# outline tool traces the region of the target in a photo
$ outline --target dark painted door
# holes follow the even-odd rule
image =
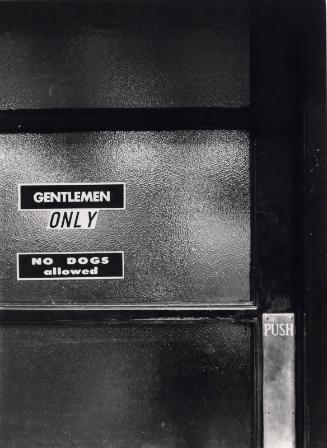
[[[285,448],[294,448],[294,427],[287,428],[285,437],[264,430],[265,409],[262,313],[293,316],[301,327],[303,284],[302,228],[299,224],[302,211],[302,78],[299,36],[301,32],[302,6],[298,2],[231,0],[226,1],[112,0],[105,2],[0,2],[0,126],[2,216],[1,257],[1,404],[0,437],[3,448],[193,448],[276,448],[281,441]],[[122,185],[121,208],[110,205],[117,184]],[[274,373],[278,377],[283,357],[277,358]],[[292,397],[294,367],[287,387]],[[296,419],[300,428],[302,415],[300,400]],[[28,207],[23,205],[23,189],[27,195]],[[91,226],[87,212],[97,217]],[[299,353],[303,344],[298,330]],[[280,404],[273,402],[272,415]],[[99,204],[105,196],[108,204]]]

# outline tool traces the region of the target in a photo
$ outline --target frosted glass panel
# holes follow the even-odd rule
[[[65,305],[171,305],[176,306],[240,304],[250,303],[249,277],[250,273],[250,193],[249,138],[248,133],[237,131],[167,131],[163,132],[109,132],[93,133],[4,135],[0,137],[0,151],[2,160],[1,183],[2,204],[1,267],[1,304],[32,304],[48,306]],[[112,209],[100,210],[95,228],[91,230],[77,229],[47,229],[51,210],[18,210],[18,184],[121,182],[126,184],[126,209]],[[124,279],[47,281],[16,281],[16,253],[87,252],[124,251]]]
[[[42,108],[190,107],[208,106],[239,107],[249,105],[249,6],[247,0],[179,0],[175,1],[155,0],[111,0],[104,2],[1,2],[0,29],[0,52],[1,56],[0,73],[0,109]]]
[[[253,325],[229,322],[210,324],[193,321],[188,323],[168,323],[85,325],[79,324],[18,326],[20,325],[0,326],[0,406],[1,410],[0,443],[2,447],[29,448],[135,448],[205,448],[222,446],[226,448],[254,448],[254,412]]]

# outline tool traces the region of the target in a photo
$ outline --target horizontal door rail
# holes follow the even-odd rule
[[[254,131],[256,134],[273,135],[277,133],[281,135],[289,134],[295,123],[286,120],[280,115],[268,112],[264,118],[261,113],[247,107],[234,109],[209,107],[207,108],[162,108],[154,109],[150,108],[110,109],[40,109],[0,110],[0,133],[25,133],[38,132],[45,133],[91,131],[113,131],[117,130],[128,131],[139,131],[186,130],[207,129],[226,130],[230,129]]]
[[[208,321],[216,321],[222,319],[229,319],[232,321],[254,322],[260,314],[258,309],[252,308],[240,310],[236,309],[225,309],[221,310],[199,309],[180,310],[164,309],[156,310],[152,309],[144,310],[127,309],[121,310],[95,309],[65,309],[22,309],[0,309],[0,324],[21,323],[34,323],[39,324],[45,322],[49,323],[54,322],[103,322],[113,322],[143,320],[151,319],[158,320],[177,320],[186,321],[189,319],[198,319]]]
[[[6,110],[0,111],[0,133],[48,132],[91,131],[112,130],[165,130],[188,129],[249,129],[249,108],[232,109],[218,108],[169,108],[147,109],[131,108],[129,109],[48,109],[26,110]]]

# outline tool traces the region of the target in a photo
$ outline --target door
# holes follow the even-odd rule
[[[1,443],[3,447],[28,448],[134,448],[215,448],[269,448],[303,446],[303,330],[304,296],[303,202],[303,88],[305,67],[302,53],[304,6],[298,2],[233,0],[205,1],[111,1],[103,2],[1,2],[0,35],[1,56],[0,81],[2,189],[1,340]]]

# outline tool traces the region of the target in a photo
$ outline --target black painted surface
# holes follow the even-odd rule
[[[251,71],[252,109],[255,175],[255,191],[256,211],[253,223],[255,236],[254,266],[256,295],[262,309],[268,312],[281,312],[292,311],[303,299],[303,221],[302,198],[303,144],[303,114],[304,101],[303,78],[303,31],[304,33],[302,2],[291,0],[257,0],[253,6],[253,18]]]
[[[80,107],[130,107],[209,106],[240,107],[249,103],[249,9],[247,0],[189,1],[112,0],[107,2],[0,2],[0,50],[1,54],[0,77],[0,109]]]
[[[105,447],[118,448],[207,448],[220,446],[226,448],[253,448],[255,438],[254,401],[254,325],[229,321],[206,323],[192,321],[187,323],[168,322],[91,325],[76,324],[24,326],[20,325],[0,326],[1,414],[0,437],[1,447],[30,448],[101,448]]]
[[[20,304],[55,305],[90,305],[145,304],[152,305],[237,304],[245,304],[250,302],[249,278],[250,272],[250,231],[249,138],[247,133],[240,131],[178,131],[174,132],[127,132],[52,134],[26,134],[1,136],[2,172],[1,176],[3,199],[1,220],[3,226],[1,303],[8,305]],[[17,192],[19,183],[60,182],[126,182],[126,210],[101,210],[95,230],[46,230],[50,211],[17,211]],[[52,252],[125,251],[125,280],[47,282],[17,282],[15,263],[17,252]]]
[[[250,126],[250,116],[248,107],[234,109],[210,107],[197,107],[191,108],[172,107],[168,108],[132,108],[126,109],[122,108],[100,109],[52,109],[10,110],[0,111],[0,131],[5,133],[46,132],[44,133],[102,130],[165,130],[226,129],[235,129],[248,130]]]
[[[306,85],[308,97],[306,112],[306,183],[305,187],[306,207],[306,222],[305,233],[306,255],[306,307],[307,319],[306,338],[305,342],[307,367],[307,391],[307,411],[306,415],[307,443],[308,448],[324,448],[327,444],[327,339],[326,335],[327,313],[327,168],[326,124],[327,120],[326,107],[326,5],[324,1],[318,0],[306,1],[308,10],[306,21],[307,44],[306,51],[307,72]]]

